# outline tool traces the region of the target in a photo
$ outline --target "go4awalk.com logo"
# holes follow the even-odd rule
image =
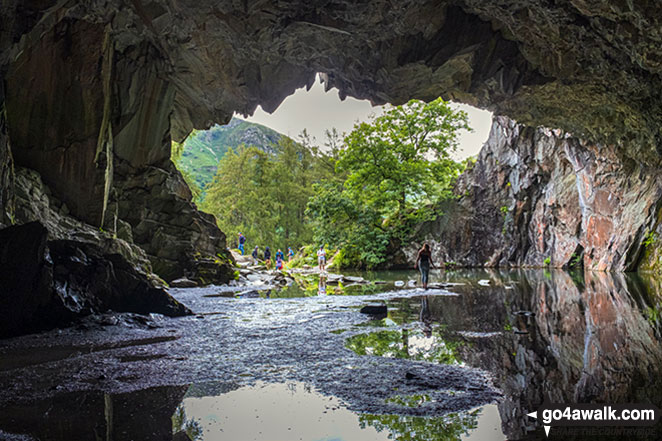
[[[544,403],[537,411],[526,414],[538,420],[543,426],[548,437],[552,427],[560,426],[569,427],[580,427],[593,426],[606,427],[610,426],[615,427],[635,426],[640,427],[652,426],[658,423],[660,412],[656,406],[648,404],[617,404],[613,405],[595,404],[558,404]]]

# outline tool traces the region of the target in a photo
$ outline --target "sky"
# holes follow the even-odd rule
[[[317,80],[309,92],[304,88],[299,89],[279,106],[273,114],[268,114],[259,107],[252,117],[237,116],[251,122],[265,125],[296,140],[305,127],[309,134],[315,137],[319,145],[323,144],[325,130],[334,127],[340,132],[350,132],[356,121],[367,121],[372,114],[379,115],[382,110],[382,106],[373,107],[369,102],[348,97],[342,102],[339,97],[336,88],[325,93],[324,86]],[[452,107],[467,111],[470,125],[475,132],[462,131],[459,135],[459,151],[454,155],[457,160],[476,155],[487,138],[490,129],[492,113],[466,105],[453,103]]]

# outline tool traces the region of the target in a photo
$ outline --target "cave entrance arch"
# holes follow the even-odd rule
[[[182,141],[192,129],[229,120],[233,112],[251,114],[259,104],[271,112],[298,87],[312,84],[317,72],[323,72],[326,87],[336,87],[342,95],[398,105],[412,98],[431,100],[438,96],[506,114],[525,124],[562,128],[583,138],[616,144],[619,153],[645,165],[659,163],[660,131],[656,122],[661,109],[661,50],[645,29],[659,28],[662,12],[650,5],[591,3],[505,5],[467,0],[384,3],[296,2],[285,4],[251,1],[218,5],[214,2],[136,0],[74,5],[54,2],[10,2],[1,9],[7,31],[2,36],[3,103],[6,110],[6,129],[16,165],[34,168],[76,217],[99,227],[120,218],[132,227],[135,238],[171,277],[180,255],[192,256],[196,247],[211,255],[225,242],[222,233],[187,201],[186,191],[169,161],[171,139]],[[168,237],[180,237],[172,254],[163,245]],[[168,219],[181,216],[175,224]]]

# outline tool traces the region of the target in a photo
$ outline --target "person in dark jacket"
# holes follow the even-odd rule
[[[267,269],[270,269],[271,263],[271,252],[269,246],[265,247],[264,256],[265,266],[266,264]]]
[[[414,268],[420,270],[421,276],[421,282],[424,289],[427,289],[430,267],[435,268],[432,259],[431,250],[429,244],[425,243],[418,253]]]

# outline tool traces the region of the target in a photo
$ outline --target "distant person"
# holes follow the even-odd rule
[[[276,269],[281,270],[283,269],[283,265],[284,255],[280,248],[275,255],[276,263]]]
[[[431,250],[429,244],[425,243],[421,249],[418,252],[417,258],[415,264],[414,269],[419,269],[421,274],[421,281],[424,289],[427,289],[430,267],[434,267],[432,260]]]
[[[269,246],[265,247],[264,256],[265,266],[266,264],[267,269],[270,269],[271,265],[271,252]]]
[[[238,235],[238,241],[239,245],[238,247],[241,253],[241,255],[244,255],[244,246],[246,239],[241,232]]]
[[[255,265],[259,264],[258,263],[258,247],[257,244],[251,254],[253,258],[254,264]]]
[[[294,253],[290,246],[289,248],[288,246],[288,262],[292,260],[294,257]]]
[[[318,261],[319,269],[320,272],[324,272],[325,270],[326,256],[326,251],[324,250],[324,246],[322,245],[317,252]]]

